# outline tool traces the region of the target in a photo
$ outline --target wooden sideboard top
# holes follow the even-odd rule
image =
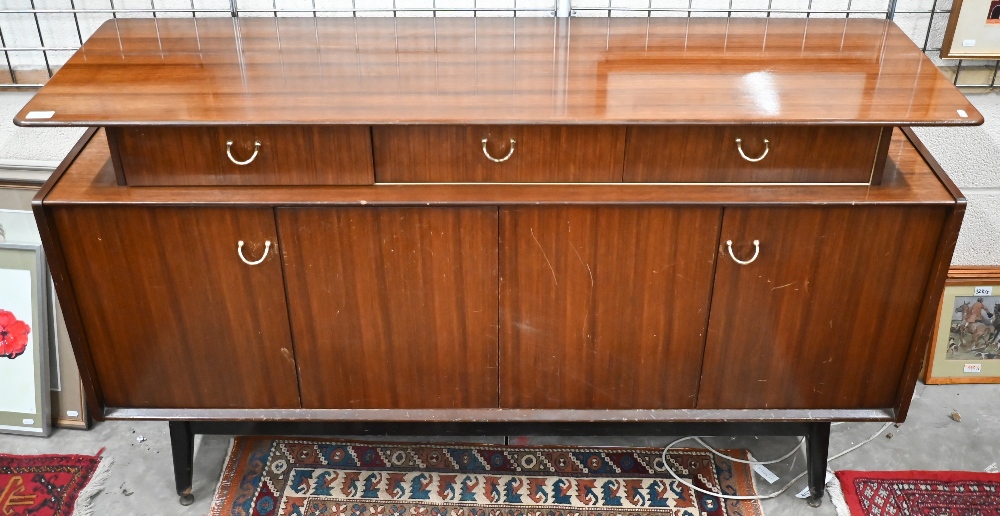
[[[635,124],[746,123],[928,125],[972,125],[982,123],[982,116],[893,22],[873,19],[672,18],[164,18],[108,20],[17,115],[14,123],[25,126],[197,125],[226,124]],[[50,118],[28,118],[28,112],[55,112]]]
[[[901,130],[896,129],[891,142],[882,184],[878,186],[860,185],[831,186],[806,184],[793,186],[701,185],[667,185],[624,183],[594,184],[491,184],[487,187],[475,184],[452,184],[336,186],[225,186],[206,188],[168,186],[118,187],[110,158],[105,131],[97,131],[73,162],[59,175],[62,166],[49,182],[51,188],[38,194],[46,205],[113,204],[225,205],[292,206],[327,205],[349,206],[522,205],[530,204],[569,205],[719,204],[749,205],[812,204],[832,205],[923,204],[953,205],[961,194],[941,172],[933,169]]]

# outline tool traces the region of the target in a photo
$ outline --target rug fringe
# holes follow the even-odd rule
[[[831,480],[826,484],[827,491],[834,506],[838,516],[851,516],[849,508],[843,493],[842,487],[836,474],[834,474]]]
[[[228,469],[232,460],[232,453],[235,443],[236,437],[230,439],[230,442],[228,446],[221,474],[216,486],[213,496],[212,506],[210,507],[209,516],[217,516],[221,514],[222,506],[225,497],[219,497],[220,491],[223,487],[223,483],[226,482]]]
[[[94,516],[94,510],[93,503],[97,495],[104,490],[104,485],[110,476],[112,467],[114,463],[114,458],[107,456],[101,456],[99,465],[87,484],[80,492],[74,505],[73,516]],[[98,456],[105,450],[102,449]]]

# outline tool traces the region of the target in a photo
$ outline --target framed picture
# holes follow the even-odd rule
[[[50,290],[50,317],[48,354],[49,360],[49,373],[51,392],[51,412],[53,424],[61,428],[88,429],[90,424],[83,385],[71,344],[63,315],[53,286]],[[37,186],[11,185],[0,185],[0,242],[40,245],[41,241],[33,214],[30,210],[32,197],[37,193]]]
[[[1000,0],[954,0],[941,51],[941,58],[979,59],[1000,59]]]
[[[51,431],[50,410],[51,395],[50,393],[47,332],[49,324],[49,283],[41,246],[3,242],[0,246],[0,344],[0,388],[4,392],[0,396],[0,432],[47,436]]]
[[[937,326],[925,369],[925,384],[979,383],[1000,383],[1000,268],[953,268],[949,272],[938,313]]]

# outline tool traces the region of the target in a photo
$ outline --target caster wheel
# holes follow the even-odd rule
[[[821,506],[822,502],[822,496],[818,497],[814,497],[810,496],[810,497],[806,499],[807,503],[810,507],[817,508]]]
[[[193,504],[194,500],[193,494],[188,493],[180,496],[179,501],[180,505],[185,506],[189,506]]]

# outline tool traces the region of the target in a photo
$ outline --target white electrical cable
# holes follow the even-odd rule
[[[781,457],[776,459],[766,461],[752,460],[745,460],[729,456],[723,453],[709,445],[699,437],[695,436],[687,437],[693,439],[711,452],[719,456],[735,462],[747,464],[773,464],[778,463],[786,459],[795,453],[805,444],[805,437],[800,438],[798,445],[791,449],[788,453]]]
[[[691,439],[695,439],[708,449],[712,453],[739,462],[750,464],[770,464],[784,459],[790,456],[801,447],[805,439],[800,440],[799,444],[789,453],[777,461],[747,461],[726,456],[706,444],[698,436],[687,436],[676,440],[667,445],[661,454],[661,459],[667,472],[676,480],[682,484],[698,492],[720,498],[732,500],[761,500],[775,498],[789,489],[794,483],[807,474],[808,470],[801,473],[795,477],[777,491],[764,495],[755,496],[729,495],[708,491],[692,484],[679,477],[669,465],[667,459],[667,455],[670,449],[680,442]],[[854,451],[875,439],[893,423],[889,421],[881,429],[870,437],[858,444],[827,459],[827,464],[832,461]]]

